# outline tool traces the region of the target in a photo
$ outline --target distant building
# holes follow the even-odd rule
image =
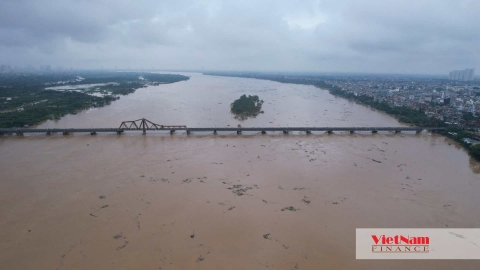
[[[449,74],[449,78],[450,80],[459,81],[473,81],[474,77],[474,73],[475,69],[471,68],[473,69],[457,70],[451,71]]]
[[[480,144],[480,141],[475,140],[467,138],[465,138],[463,139],[464,143],[471,145],[471,144],[474,145]]]
[[[51,70],[51,66],[49,65],[41,65],[40,68],[41,71],[50,72]]]
[[[451,100],[450,99],[449,97],[445,98],[444,99],[444,105],[449,105]]]
[[[7,65],[0,65],[0,73],[4,73],[12,71],[12,70],[11,66]]]

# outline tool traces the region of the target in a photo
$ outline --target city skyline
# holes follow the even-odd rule
[[[449,74],[449,78],[450,80],[463,81],[473,81],[474,79],[474,73],[475,69],[473,68],[468,68],[464,70],[455,70],[450,72]]]
[[[84,68],[75,67],[55,66],[40,64],[36,65],[14,66],[6,64],[0,64],[0,73],[5,73],[18,71],[21,72],[62,72],[86,70],[95,71],[99,71],[103,70],[108,71],[158,71],[181,72],[213,72],[221,70],[192,69],[164,69],[152,67],[148,68],[140,67],[141,68],[131,67],[108,67]],[[304,74],[327,75],[342,75],[346,76],[353,75],[386,75],[384,76],[393,75],[416,76],[436,76],[447,77],[451,80],[456,80],[451,76],[456,72],[464,72],[467,70],[471,71],[470,80],[459,80],[462,81],[475,81],[478,76],[474,74],[475,68],[460,70],[455,70],[451,71],[447,74],[443,73],[430,74],[426,73],[415,74],[411,73],[393,73],[371,72],[339,72],[331,71],[327,72],[303,71],[280,70],[276,71],[242,70],[232,70],[226,72],[255,72],[295,74]]]

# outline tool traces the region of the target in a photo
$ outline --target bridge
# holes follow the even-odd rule
[[[142,131],[144,135],[148,131],[168,131],[172,134],[176,131],[184,131],[188,134],[195,132],[212,132],[215,134],[218,132],[235,132],[240,135],[243,132],[260,132],[265,135],[268,132],[282,132],[285,134],[296,131],[310,134],[313,132],[325,132],[329,134],[336,132],[347,132],[351,133],[360,132],[369,132],[373,133],[384,132],[393,132],[397,133],[407,131],[419,133],[423,131],[436,132],[445,130],[445,127],[240,127],[209,127],[189,128],[184,125],[162,125],[156,124],[146,119],[142,118],[134,121],[125,121],[117,128],[55,128],[51,129],[23,128],[0,128],[0,135],[22,135],[26,133],[44,133],[48,135],[55,133],[61,133],[65,135],[73,133],[89,133],[92,135],[99,133],[114,133],[121,134],[127,131]]]

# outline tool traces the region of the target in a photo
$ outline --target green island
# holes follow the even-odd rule
[[[8,74],[0,74],[0,128],[22,127],[35,125],[47,120],[57,120],[67,114],[75,114],[81,110],[97,107],[103,107],[120,98],[121,95],[127,95],[134,92],[138,89],[152,85],[165,84],[188,80],[187,76],[171,74],[161,74],[142,72],[85,71],[74,71],[70,72],[35,74],[28,73]]]
[[[310,77],[300,78],[286,78],[285,76],[275,75],[252,74],[208,73],[204,73],[205,75],[250,78],[268,80],[283,83],[309,85],[328,90],[332,95],[345,98],[371,107],[395,117],[401,122],[414,126],[435,127],[446,127],[446,131],[438,133],[452,139],[464,147],[468,154],[476,160],[480,162],[480,144],[470,144],[465,139],[478,140],[473,129],[467,129],[452,125],[447,125],[441,120],[431,117],[426,116],[424,110],[417,110],[405,107],[393,107],[384,102],[375,101],[373,97],[362,95],[355,95],[344,91],[340,88],[327,83],[323,80],[308,78]],[[469,117],[467,115],[463,117]]]
[[[235,115],[235,119],[236,118],[243,120],[247,119],[249,117],[254,117],[263,112],[261,109],[263,103],[263,99],[261,101],[257,95],[251,96],[250,94],[248,97],[244,94],[238,99],[234,101],[231,105],[231,113]]]

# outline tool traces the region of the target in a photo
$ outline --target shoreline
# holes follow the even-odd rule
[[[58,102],[69,102],[77,100],[80,96],[82,100],[79,108],[71,108],[74,110],[70,110],[66,106],[64,111],[57,114],[57,112],[50,112],[50,114],[37,117],[33,117],[34,119],[25,120],[20,116],[25,113],[25,109],[20,111],[17,109],[7,114],[12,114],[8,117],[21,120],[17,120],[24,123],[24,125],[14,126],[13,123],[2,125],[2,128],[16,128],[20,127],[37,128],[48,121],[58,121],[68,115],[73,115],[96,108],[102,108],[112,104],[112,102],[119,100],[121,95],[126,96],[134,93],[139,89],[151,86],[156,86],[170,84],[189,80],[190,76],[186,76],[173,74],[173,75],[184,77],[179,80],[171,82],[167,81],[160,82],[156,81],[151,82],[146,80],[143,84],[133,86],[131,91],[124,93],[120,92],[100,97],[90,95],[85,91],[81,92],[65,90],[61,91],[52,90],[47,87],[40,89],[40,92],[51,91],[60,92],[68,97],[60,97]],[[33,114],[39,111],[41,112],[52,105],[45,107],[41,107],[27,108],[28,113]],[[81,95],[76,98],[75,95]],[[75,86],[75,83],[71,84]],[[165,74],[168,75],[172,75],[172,74]]]
[[[292,79],[269,77],[227,74],[202,73],[203,75],[214,76],[234,77],[241,78],[246,78],[262,80],[268,80],[281,83],[285,83],[307,85],[313,86],[322,90],[326,90],[335,97],[339,97],[363,106],[372,108],[396,119],[401,125],[418,126],[426,126],[424,125],[415,125],[414,121],[409,122],[400,120],[404,117],[406,121],[408,117],[397,114],[388,113],[387,111],[378,106],[383,106],[387,109],[396,109],[389,105],[375,101],[371,97],[365,96],[356,96],[350,93],[345,92],[339,88],[327,83],[323,80],[315,81],[308,81],[305,79]],[[474,139],[474,136],[465,132],[458,136],[454,137],[448,135],[449,131],[457,131],[458,134],[465,128],[447,126],[442,122],[436,119],[432,122],[437,122],[439,126],[445,127],[448,129],[444,132],[438,132],[436,133],[453,140],[461,145],[470,157],[474,158],[476,161],[480,161],[480,145],[476,145],[470,146],[462,141],[466,138]],[[399,107],[410,112],[414,112],[415,116],[422,117],[425,121],[426,116],[419,111],[404,107]],[[365,100],[372,102],[372,104],[366,104]]]

